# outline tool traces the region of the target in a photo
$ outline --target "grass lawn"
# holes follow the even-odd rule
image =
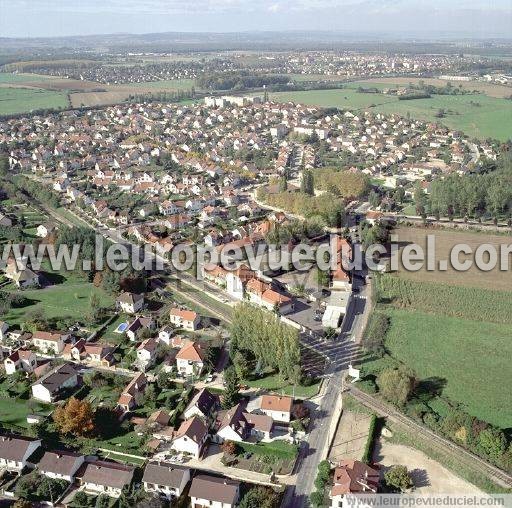
[[[12,308],[2,319],[11,324],[20,324],[24,322],[28,311],[37,308],[42,309],[46,317],[50,318],[57,317],[70,317],[79,321],[84,319],[90,310],[89,296],[94,293],[98,295],[102,306],[108,307],[114,304],[113,298],[100,288],[96,288],[93,284],[81,278],[77,274],[65,272],[65,275],[59,274],[50,274],[59,278],[60,283],[41,289],[25,290],[20,293],[31,302],[28,306],[20,308]]]
[[[411,117],[427,121],[437,121],[451,128],[464,131],[469,136],[484,139],[488,137],[494,138],[504,141],[512,136],[512,123],[509,119],[512,115],[512,101],[505,99],[491,97],[481,94],[476,95],[446,96],[437,95],[428,99],[406,100],[399,101],[397,97],[370,93],[360,93],[351,87],[338,90],[321,90],[286,92],[277,92],[270,95],[272,99],[280,101],[291,101],[326,107],[337,107],[348,110],[371,109],[376,112],[387,114],[395,113],[403,115],[410,113]],[[434,116],[440,109],[444,109],[447,113],[445,118],[439,119]],[[478,102],[479,106],[473,104]]]
[[[468,413],[501,428],[512,428],[512,392],[505,387],[510,386],[510,359],[512,355],[512,325],[469,320],[411,310],[388,309],[384,310],[391,317],[391,325],[386,337],[386,348],[391,356],[411,367],[421,379],[436,377],[443,379],[446,384],[442,392],[444,396],[463,405]],[[369,373],[383,367],[383,359],[363,364],[364,371]]]
[[[54,91],[39,89],[17,88],[0,88],[0,115],[7,115],[28,112],[40,109],[65,109],[68,105],[68,100],[66,91]]]
[[[237,446],[243,449],[244,453],[248,452],[260,455],[268,455],[283,459],[294,459],[298,453],[298,447],[282,440],[279,440],[265,443],[261,442],[256,444],[243,442],[237,443]]]
[[[109,325],[105,331],[100,337],[100,341],[105,341],[112,344],[119,344],[127,340],[125,334],[115,332],[121,323],[125,323],[131,319],[125,314],[119,314],[117,318]]]
[[[320,382],[318,382],[310,386],[295,386],[291,385],[288,381],[282,380],[278,374],[272,374],[256,380],[244,381],[244,384],[253,388],[259,388],[281,394],[303,398],[308,398],[312,397],[318,393]]]
[[[17,74],[2,72],[0,75],[0,84],[19,84],[41,80],[46,79],[51,79],[54,77],[49,76],[32,74],[26,73]]]
[[[32,401],[18,399],[10,398],[0,398],[0,423],[6,427],[10,427],[12,425],[25,428],[30,427],[26,420],[27,414],[33,414],[48,415],[51,411],[51,406]]]

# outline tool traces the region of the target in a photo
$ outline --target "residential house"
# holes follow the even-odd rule
[[[132,410],[136,407],[138,402],[138,398],[143,395],[147,385],[147,379],[144,373],[139,373],[134,376],[130,382],[125,388],[121,394],[118,400],[118,406],[124,413],[128,412]]]
[[[33,333],[32,340],[33,345],[37,348],[42,352],[47,354],[52,353],[56,355],[60,354],[63,350],[65,345],[65,341],[69,339],[70,334],[64,334],[57,332],[51,332],[37,331]]]
[[[276,395],[262,395],[260,403],[260,410],[277,422],[289,423],[291,420],[291,415],[293,403],[293,399],[291,397]]]
[[[39,471],[44,475],[50,478],[67,480],[69,482],[73,482],[75,478],[75,474],[84,462],[85,458],[83,455],[68,451],[46,451],[37,466]]]
[[[182,423],[176,433],[171,445],[172,449],[180,453],[190,454],[197,459],[201,456],[203,449],[208,438],[208,429],[201,419],[197,416],[193,416]]]
[[[352,505],[347,502],[346,496],[352,494],[372,495],[378,492],[380,477],[379,470],[364,463],[353,459],[342,460],[335,469],[333,479],[333,485],[330,492],[331,504],[331,508],[346,508]],[[370,503],[366,504],[362,504],[363,507],[370,506]]]
[[[170,322],[175,326],[190,331],[195,331],[199,326],[201,318],[195,311],[191,311],[178,308],[172,308],[170,312]]]
[[[133,479],[135,469],[134,467],[113,462],[101,461],[88,462],[80,479],[80,483],[84,486],[84,491],[96,494],[104,494],[117,499],[121,494],[124,487],[129,487]]]
[[[190,479],[190,469],[172,464],[161,462],[149,462],[145,468],[142,480],[144,486],[144,490],[149,493],[157,493],[164,496],[169,500],[180,497],[184,490]]]
[[[155,322],[152,317],[138,317],[130,323],[126,329],[126,334],[132,342],[138,339],[140,333],[142,333],[145,329],[149,330],[153,330],[155,327]]]
[[[4,365],[6,374],[10,375],[20,371],[27,373],[32,373],[37,366],[37,360],[36,356],[34,352],[28,349],[20,348],[9,355],[4,361]]]
[[[78,372],[72,364],[63,364],[58,366],[46,374],[31,386],[32,395],[33,397],[44,402],[50,403],[55,401],[64,389],[76,387],[80,381]]]
[[[56,230],[56,225],[52,223],[48,222],[41,224],[37,227],[36,234],[38,237],[42,238],[46,238],[52,233]]]
[[[190,376],[194,375],[199,376],[204,368],[205,352],[203,348],[198,342],[190,341],[184,345],[176,355],[176,364],[178,373],[183,376]]]
[[[129,314],[133,314],[140,311],[144,305],[144,295],[127,292],[124,292],[119,295],[116,302],[119,309],[123,312]]]
[[[195,508],[234,508],[239,498],[240,492],[240,482],[226,478],[203,474],[198,474],[192,481],[189,493],[191,500],[191,506]]]
[[[206,421],[212,421],[216,412],[220,406],[219,396],[210,392],[205,388],[203,388],[191,399],[183,414],[186,419],[190,418],[193,416],[198,416],[202,418]]]
[[[144,370],[154,363],[157,356],[158,350],[158,343],[156,339],[152,338],[148,338],[141,343],[137,348],[137,363],[140,368]]]
[[[20,436],[6,435],[0,435],[0,467],[15,472],[20,472],[27,466],[28,460],[41,445],[41,440],[27,437]]]

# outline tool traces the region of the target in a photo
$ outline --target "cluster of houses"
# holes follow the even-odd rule
[[[81,491],[91,495],[105,495],[118,499],[123,490],[131,486],[134,481],[135,467],[108,460],[103,460],[95,456],[88,456],[65,450],[43,450],[40,439],[4,434],[0,436],[0,466],[5,470],[19,474],[35,471],[49,478],[64,480],[70,483],[68,492]],[[145,465],[142,480],[142,488],[148,493],[160,495],[170,500],[179,498],[188,486],[188,495],[193,506],[202,507],[219,506],[227,508],[233,507],[239,499],[241,482],[218,476],[193,471],[183,466],[159,461],[150,461]]]
[[[66,450],[44,450],[40,439],[6,434],[1,434],[0,439],[0,468],[19,475],[34,471],[51,479],[64,480],[70,484],[63,497],[72,499],[71,492],[82,491],[91,495],[104,495],[116,498],[134,482],[135,467],[100,458],[96,456],[85,456],[79,453]],[[174,463],[150,459],[144,466],[141,482],[142,488],[149,494],[155,494],[170,500],[175,500],[186,494],[194,508],[213,507],[230,508],[236,506],[241,496],[241,481],[196,470]],[[380,472],[377,468],[355,460],[343,460],[334,468],[330,492],[331,508],[339,508],[347,506],[347,496],[354,494],[372,495],[377,493],[380,485]],[[181,434],[181,440],[201,431],[195,419]],[[232,428],[227,423],[224,428]]]
[[[290,168],[315,168],[318,162],[314,147],[288,135],[307,136],[316,135],[330,151],[356,157],[360,164],[352,169],[385,179],[388,186],[421,180],[451,171],[464,171],[466,163],[478,155],[493,156],[493,148],[483,141],[471,145],[460,133],[437,126],[393,115],[341,112],[322,115],[318,108],[287,103],[262,102],[258,97],[210,97],[203,104],[183,105],[148,104],[115,106],[85,113],[69,112],[27,119],[13,119],[0,123],[0,142],[12,147],[9,159],[11,169],[37,173],[46,178],[56,192],[103,222],[133,227],[130,233],[144,241],[159,241],[164,237],[142,229],[136,222],[153,216],[172,233],[192,224],[207,233],[219,220],[230,219],[235,208],[237,217],[255,217],[261,210],[244,189],[248,185],[266,181]],[[121,208],[109,205],[110,197],[120,192],[146,197],[140,205]],[[252,152],[256,157],[266,153],[266,159],[244,156]],[[161,242],[160,248],[165,252],[166,244]]]

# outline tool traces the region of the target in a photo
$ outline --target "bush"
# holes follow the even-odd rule
[[[385,354],[384,342],[385,336],[389,328],[389,317],[382,313],[374,312],[371,316],[370,320],[364,334],[363,345],[366,349],[380,357],[381,357]]]
[[[362,458],[362,461],[368,464],[371,462],[373,454],[374,443],[376,438],[377,428],[377,423],[378,419],[377,419],[376,415],[372,415],[370,423],[369,431],[364,451]]]

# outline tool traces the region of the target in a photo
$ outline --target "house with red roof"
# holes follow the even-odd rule
[[[199,376],[204,368],[205,356],[205,349],[197,342],[189,341],[180,349],[175,358],[178,373],[183,376],[190,376],[194,375]]]

